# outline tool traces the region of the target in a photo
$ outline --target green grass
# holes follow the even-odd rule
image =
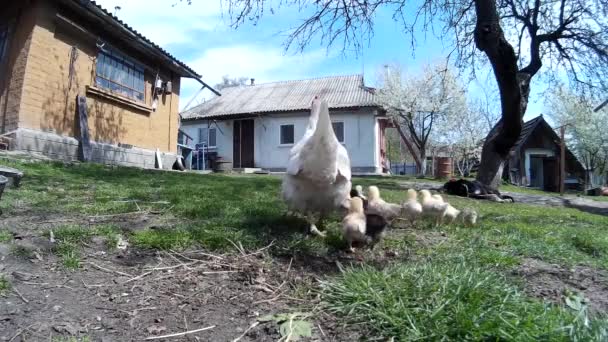
[[[11,245],[10,248],[11,254],[17,257],[29,259],[34,257],[34,250],[27,246],[19,245]]]
[[[24,208],[64,213],[70,215],[101,215],[137,211],[137,204],[141,210],[149,210],[168,215],[177,223],[176,227],[137,231],[131,239],[136,246],[155,249],[184,248],[194,245],[217,251],[234,249],[232,242],[240,243],[247,249],[261,248],[274,240],[273,253],[291,253],[296,252],[321,254],[343,247],[338,234],[339,221],[335,219],[327,223],[331,232],[328,244],[314,239],[304,239],[305,222],[299,219],[285,216],[285,206],[279,197],[280,178],[272,176],[205,175],[161,172],[128,168],[115,168],[92,164],[69,166],[57,163],[41,163],[27,164],[10,161],[9,166],[20,168],[27,172],[21,189],[8,188],[0,205],[7,211],[18,211]],[[566,264],[584,263],[608,269],[608,256],[605,237],[608,224],[608,218],[581,212],[575,209],[538,207],[520,204],[503,204],[449,197],[450,202],[460,208],[471,207],[481,214],[480,223],[475,229],[443,228],[458,241],[480,240],[480,247],[488,250],[487,255],[502,255],[508,264],[522,257],[534,257]],[[353,180],[355,184],[378,185],[386,199],[400,202],[406,195],[397,186],[405,177],[366,177]],[[103,233],[71,227],[64,232],[56,231],[56,237],[64,236],[69,239],[86,239]],[[110,245],[116,241],[118,235],[111,233],[107,235]],[[119,201],[138,200],[138,204]]]
[[[79,247],[73,243],[67,242],[59,242],[57,246],[54,248],[54,252],[61,258],[62,263],[65,268],[73,270],[80,268],[81,257]]]
[[[53,230],[54,237],[57,243],[53,250],[55,254],[60,257],[63,265],[68,269],[74,270],[80,268],[81,256],[81,251],[83,244],[90,242],[94,236],[101,236],[105,238],[105,245],[108,250],[112,250],[116,248],[120,231],[118,227],[111,225],[102,225],[86,227],[75,225],[67,225],[58,227]],[[50,238],[50,231],[46,231],[45,235]]]
[[[5,230],[0,230],[0,243],[4,243],[9,242],[13,240],[13,236],[9,231]]]
[[[11,289],[11,285],[4,275],[0,274],[0,296],[5,296],[7,292]]]
[[[591,214],[574,209],[479,201],[448,196],[448,201],[458,208],[473,208],[480,214],[477,227],[467,228],[458,225],[435,228],[421,221],[413,232],[389,234],[373,253],[366,253],[365,257],[383,255],[384,250],[413,257],[388,260],[392,265],[384,269],[368,266],[350,269],[340,277],[327,279],[326,306],[386,338],[435,340],[447,335],[446,340],[568,340],[571,333],[578,336],[580,341],[593,340],[590,336],[599,332],[600,320],[593,321],[593,328],[584,328],[571,312],[559,306],[550,306],[522,295],[518,279],[508,276],[527,257],[567,266],[583,264],[596,269],[608,269],[608,217]],[[303,220],[285,215],[286,207],[279,197],[280,177],[271,176],[203,175],[87,165],[66,166],[55,163],[28,164],[13,162],[8,164],[26,172],[21,189],[6,188],[0,207],[7,213],[44,212],[75,216],[103,215],[149,210],[172,225],[134,231],[126,237],[134,248],[157,249],[183,249],[192,247],[221,252],[235,252],[235,243],[251,251],[274,243],[268,250],[271,257],[299,254],[304,257],[323,256],[344,248],[338,216],[327,221],[328,236],[325,240],[305,237],[306,224]],[[97,236],[105,238],[107,249],[113,249],[122,231],[114,225],[68,225],[52,229],[58,243],[55,251],[68,269],[79,268],[83,246]],[[354,179],[354,184],[378,185],[386,201],[401,202],[406,196],[398,186],[406,177],[366,177]],[[416,236],[438,236],[440,230],[446,234],[441,240],[419,243]]]
[[[393,337],[400,341],[567,341],[571,340],[586,341],[601,341],[608,338],[608,320],[603,318],[591,319],[588,328],[579,314],[557,306],[546,305],[525,297],[505,276],[485,268],[460,255],[444,255],[429,262],[397,265],[380,270],[369,267],[349,268],[335,280],[326,283],[322,294],[327,309],[336,314],[346,317],[351,323],[360,324],[374,332],[370,335],[388,340]]]

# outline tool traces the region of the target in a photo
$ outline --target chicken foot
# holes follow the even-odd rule
[[[315,223],[314,215],[310,215],[310,213],[307,217],[309,224],[310,222],[309,230],[309,234],[315,235],[321,237],[326,237],[326,234],[318,229]],[[322,225],[322,219],[320,219],[319,222],[318,222],[321,227]]]

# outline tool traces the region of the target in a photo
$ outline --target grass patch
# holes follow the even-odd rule
[[[32,163],[8,162],[9,166],[25,170],[28,179],[19,190],[7,189],[0,206],[8,206],[7,210],[19,210],[23,208],[68,213],[72,215],[111,214],[140,210],[152,210],[168,214],[171,219],[178,217],[177,228],[137,231],[131,240],[138,246],[152,248],[184,248],[194,244],[213,250],[230,250],[234,248],[230,240],[252,250],[263,247],[275,240],[273,253],[290,253],[295,252],[320,254],[344,247],[339,235],[339,219],[334,219],[327,222],[331,237],[324,242],[313,239],[304,240],[306,224],[303,220],[284,216],[286,208],[280,197],[280,178],[273,176],[249,175],[204,175],[185,173],[164,173],[155,171],[90,164],[67,166],[60,163]],[[511,264],[521,257],[531,257],[569,265],[581,263],[608,269],[608,257],[604,240],[585,237],[607,237],[608,218],[568,208],[540,207],[521,204],[503,204],[446,196],[456,208],[471,207],[480,213],[479,224],[476,228],[448,227],[441,228],[458,241],[465,243],[475,238],[480,238],[479,247],[487,251],[483,257],[490,263]],[[403,177],[364,177],[353,179],[354,184],[379,186],[385,199],[395,202],[404,201],[405,193],[398,185],[404,181],[429,181]],[[104,233],[73,229],[65,232],[65,239],[86,241],[93,235]],[[118,232],[107,234],[108,248],[116,244]],[[398,241],[389,241],[389,248],[409,248],[406,244]],[[522,190],[504,185],[503,190]]]
[[[62,226],[55,229],[53,231],[55,239],[63,243],[78,244],[90,241],[91,238],[95,235],[95,231],[86,227],[75,225],[65,225],[67,226]],[[45,234],[50,237],[50,231]]]
[[[63,265],[65,268],[73,270],[80,268],[80,257],[79,246],[73,243],[69,242],[59,242],[57,246],[53,249],[54,253],[60,257]]]
[[[11,289],[11,284],[5,276],[0,274],[0,296],[5,296],[7,292]]]
[[[587,231],[581,231],[571,237],[571,241],[574,247],[579,250],[592,256],[598,258],[608,255],[608,236],[596,235],[591,233]]]
[[[34,257],[34,251],[30,247],[21,245],[14,244],[10,246],[10,250],[11,254],[17,257],[28,259]]]
[[[7,230],[0,230],[0,243],[4,243],[11,242],[13,239],[13,235]]]
[[[64,267],[74,270],[80,268],[81,256],[81,248],[83,244],[89,242],[93,237],[98,236],[104,237],[107,250],[113,250],[116,246],[119,239],[120,228],[112,225],[102,225],[87,227],[76,225],[65,225],[57,228],[53,230],[53,234],[57,242],[57,246],[53,249],[54,253],[60,257]],[[50,238],[50,231],[46,231],[45,235]]]
[[[479,213],[478,225],[472,229],[457,225],[435,228],[423,222],[416,227],[417,232],[400,233],[392,230],[381,244],[382,251],[397,251],[412,258],[394,258],[393,264],[383,271],[367,267],[350,269],[327,285],[324,299],[330,309],[372,329],[379,336],[401,340],[506,340],[513,341],[578,339],[584,341],[597,339],[603,321],[594,319],[586,329],[576,318],[576,314],[556,306],[548,306],[525,297],[503,276],[527,257],[565,265],[585,264],[595,268],[608,269],[608,218],[572,209],[489,202],[446,196],[449,202],[459,209],[472,208]],[[249,175],[202,175],[187,173],[171,173],[89,164],[67,166],[57,163],[26,163],[9,162],[10,166],[24,170],[28,176],[20,189],[6,189],[0,207],[8,213],[54,212],[71,216],[112,214],[139,211],[155,211],[158,218],[172,222],[172,227],[164,226],[134,231],[128,238],[133,247],[156,249],[181,249],[196,246],[212,251],[234,251],[234,243],[252,251],[273,244],[269,250],[271,257],[300,254],[305,258],[328,253],[344,248],[338,216],[326,221],[327,239],[305,238],[306,221],[285,215],[286,208],[280,197],[280,177]],[[77,226],[69,225],[53,229],[57,244],[55,252],[68,269],[79,268],[82,248],[95,237],[103,236],[108,250],[115,247],[121,233],[118,227],[107,225]],[[398,184],[408,179],[404,177],[354,178],[353,184],[378,185],[385,199],[392,202],[402,202],[407,194]],[[305,299],[312,286],[300,285],[289,295]],[[23,251],[30,258],[32,251]]]
[[[591,320],[587,328],[583,319],[577,318],[577,313],[555,306],[549,306],[527,298],[503,276],[457,256],[444,256],[431,262],[392,266],[382,271],[369,267],[348,269],[334,281],[326,283],[322,294],[328,309],[336,314],[344,316],[352,323],[362,324],[373,331],[372,335],[388,339],[393,337],[401,341],[435,340],[452,341],[502,341],[563,340],[600,341],[608,338],[608,320],[602,319]]]

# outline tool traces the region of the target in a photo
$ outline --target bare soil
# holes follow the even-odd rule
[[[556,303],[564,304],[564,299],[568,292],[578,294],[582,294],[586,300],[589,309],[591,313],[608,312],[608,274],[606,271],[598,270],[583,266],[576,266],[572,268],[567,268],[559,265],[551,264],[535,259],[526,259],[518,268],[515,273],[523,278],[525,282],[525,291],[530,295]]]
[[[65,224],[91,225],[109,223],[120,226],[125,232],[159,226],[167,227],[172,221],[156,215],[112,215],[93,217],[66,217],[56,214],[28,214],[24,212],[16,216],[1,218],[0,228],[9,230],[15,239],[9,243],[0,243],[0,274],[7,276],[12,288],[0,301],[0,341],[48,341],[54,338],[88,337],[90,341],[134,341],[209,327],[214,327],[207,330],[163,340],[198,341],[276,341],[281,338],[277,322],[258,322],[259,317],[270,314],[302,312],[311,314],[306,320],[313,323],[313,336],[306,341],[357,341],[365,334],[352,327],[346,328],[342,322],[318,309],[318,282],[339,272],[339,266],[362,262],[362,256],[339,253],[322,257],[310,255],[290,255],[270,257],[266,249],[219,255],[193,250],[180,252],[143,250],[129,247],[125,250],[108,251],[103,237],[95,237],[82,248],[81,268],[73,271],[66,269],[58,256],[53,253],[54,245],[41,232]],[[410,258],[406,255],[385,254],[382,250],[376,250],[364,260],[381,267],[390,259]],[[15,246],[29,252],[15,254]],[[415,240],[428,242],[422,235]]]
[[[110,223],[121,227],[125,233],[139,229],[171,226],[173,219],[151,214],[136,214],[83,217],[23,213],[0,219],[0,227],[13,233],[14,241],[0,244],[0,274],[6,275],[12,287],[0,300],[0,341],[51,341],[55,338],[88,337],[90,341],[132,341],[212,327],[207,330],[161,340],[172,341],[276,341],[280,339],[279,326],[274,322],[261,322],[257,319],[264,315],[303,312],[311,314],[305,319],[313,324],[312,337],[304,341],[354,341],[369,337],[355,326],[346,327],[343,322],[319,309],[319,282],[338,273],[341,266],[363,262],[382,268],[393,262],[414,260],[418,257],[406,248],[397,253],[394,249],[377,249],[362,256],[339,253],[323,256],[286,254],[282,256],[270,256],[267,249],[215,255],[206,251],[192,250],[179,252],[143,250],[131,247],[124,250],[109,251],[102,237],[95,237],[83,247],[80,270],[68,271],[51,249],[55,246],[41,232],[69,222],[80,225]],[[523,278],[525,291],[531,295],[561,304],[566,291],[583,293],[592,312],[608,312],[608,273],[581,266],[570,269],[533,259],[528,259],[514,272]],[[391,238],[429,247],[443,243],[448,238],[441,231],[403,228],[390,231]],[[32,253],[14,253],[15,245]]]
[[[48,341],[54,338],[88,337],[89,341],[134,341],[209,327],[214,327],[207,330],[163,340],[197,341],[277,341],[281,337],[276,322],[258,322],[258,317],[271,314],[299,312],[311,313],[306,319],[313,324],[313,335],[310,341],[356,341],[362,334],[351,328],[347,329],[334,317],[318,310],[318,295],[314,292],[320,280],[339,271],[339,264],[359,263],[353,255],[338,255],[323,257],[295,255],[271,258],[265,250],[219,255],[193,250],[178,252],[141,250],[129,247],[125,250],[108,251],[103,238],[97,236],[82,249],[81,269],[73,271],[66,269],[52,251],[53,245],[41,232],[66,223],[86,224],[113,223],[127,230],[149,228],[158,224],[167,225],[152,215],[119,215],[93,218],[38,214],[24,215],[0,219],[0,227],[12,232],[15,239],[12,243],[0,243],[0,273],[6,276],[12,287],[0,300],[0,341]],[[14,253],[15,246],[19,247],[32,253]]]

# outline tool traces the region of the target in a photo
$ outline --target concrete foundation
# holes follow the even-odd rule
[[[13,132],[11,150],[16,150],[42,154],[56,160],[71,161],[79,160],[79,141],[73,137],[61,136],[56,134],[26,129],[19,129]],[[91,141],[92,152],[91,157],[91,162],[106,164],[147,168],[155,168],[155,151],[133,147],[126,147]],[[176,155],[171,153],[161,152],[161,156],[163,169],[171,169],[177,157]]]
[[[383,174],[380,169],[372,166],[368,167],[351,167],[351,171],[353,175],[383,175]],[[272,173],[284,173],[286,170],[286,168],[262,168]]]

